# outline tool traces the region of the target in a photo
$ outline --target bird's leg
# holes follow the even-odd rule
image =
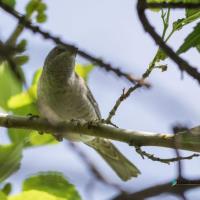
[[[39,117],[39,115],[33,115],[32,113],[28,113],[27,116],[28,116],[30,120],[38,119]]]
[[[118,126],[111,121],[106,119],[101,119],[100,122],[104,124],[108,124],[117,128],[120,128]]]
[[[29,120],[32,120],[40,118],[40,116],[38,115],[33,115],[32,113],[28,113],[27,115],[29,118]],[[39,134],[42,135],[45,133],[42,131],[38,131]]]
[[[52,135],[54,136],[57,141],[62,142],[63,140],[63,135],[60,133],[53,133]]]

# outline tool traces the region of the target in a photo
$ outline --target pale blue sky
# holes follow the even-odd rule
[[[102,58],[125,71],[130,72],[139,77],[146,68],[153,57],[157,48],[148,34],[144,33],[143,29],[138,20],[134,1],[126,0],[103,0],[99,1],[87,0],[64,0],[55,1],[45,0],[48,4],[48,22],[41,26],[50,32],[58,35],[66,41],[76,44],[79,47],[94,55]],[[171,128],[176,122],[185,123],[192,127],[200,124],[200,109],[199,105],[200,99],[198,84],[184,73],[184,80],[180,79],[181,75],[176,66],[173,62],[167,60],[168,66],[168,71],[162,74],[159,70],[155,70],[149,80],[153,86],[151,90],[147,91],[142,89],[133,94],[128,100],[121,105],[114,119],[115,124],[128,129],[161,132],[171,132]],[[84,188],[90,176],[85,166],[69,148],[65,143],[59,145],[37,148],[32,148],[25,151],[22,164],[22,169],[9,179],[15,183],[15,192],[19,191],[21,181],[30,175],[40,171],[55,170],[63,172],[68,179],[77,186],[82,196],[87,200],[87,196]],[[174,178],[176,171],[175,164],[167,165],[150,161],[146,159],[142,160],[133,149],[125,144],[117,143],[120,149],[126,154],[129,159],[135,163],[142,172],[141,176],[126,183],[121,182],[111,170],[94,151],[84,145],[80,145],[81,147],[109,180],[119,184],[123,187],[133,191],[141,189],[156,183],[160,183]],[[121,80],[112,74],[109,74],[97,67],[91,74],[89,81],[89,85],[95,97],[99,104],[103,117],[106,117],[111,108],[124,87],[128,88],[129,84],[126,80]],[[29,39],[27,53],[31,55],[30,62],[24,66],[29,82],[34,71],[43,64],[44,59],[48,52],[54,45],[50,41],[45,41],[39,36],[35,36],[27,30],[22,36]],[[0,37],[5,38],[13,29],[15,20],[7,15],[2,11],[0,11]],[[95,189],[94,199],[99,200],[106,200],[117,192],[97,183]],[[184,162],[185,174],[191,177],[200,176],[199,171],[199,158],[193,160]],[[177,32],[169,42],[176,50],[182,42],[185,36],[191,31],[194,23],[181,32]],[[168,149],[154,148],[144,148],[162,157],[175,155],[173,151]],[[149,12],[148,14],[159,33],[163,27],[158,13]],[[192,50],[184,55],[193,64],[200,63],[200,58],[196,50]],[[184,16],[183,11],[175,11],[172,16],[173,20]],[[17,9],[23,11],[24,4],[28,1],[22,0],[17,5]],[[194,199],[198,192],[192,192],[189,197]],[[87,63],[88,61],[78,57],[79,62]],[[183,153],[188,155],[188,151]],[[165,199],[175,199],[167,197]]]

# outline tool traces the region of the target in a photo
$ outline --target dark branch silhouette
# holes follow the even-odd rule
[[[110,64],[109,63],[105,63],[102,59],[97,58],[82,50],[77,48],[76,46],[65,42],[60,39],[59,37],[55,36],[54,36],[48,32],[43,30],[38,26],[34,25],[28,20],[26,18],[24,15],[20,14],[9,6],[2,2],[2,0],[0,0],[0,7],[13,16],[17,19],[20,24],[24,24],[23,25],[34,33],[39,33],[44,39],[48,39],[53,41],[56,44],[60,44],[68,47],[73,49],[76,48],[78,49],[77,53],[84,58],[89,60],[100,67],[104,68],[106,71],[110,71],[114,72],[117,76],[126,78],[128,80],[132,83],[135,84],[137,83],[141,85],[149,86],[150,85],[146,83],[142,80],[144,79],[137,79],[135,78],[130,74],[122,71],[118,68],[117,67],[115,68]]]
[[[137,10],[139,18],[142,24],[145,31],[149,33],[154,40],[157,45],[159,45],[160,49],[161,49],[176,63],[181,71],[185,71],[186,72],[191,76],[198,81],[199,85],[200,83],[200,74],[196,68],[192,66],[186,61],[176,54],[163,40],[155,31],[153,27],[149,22],[145,14],[145,8],[146,10],[145,4],[146,6],[146,0],[138,0],[137,6]]]

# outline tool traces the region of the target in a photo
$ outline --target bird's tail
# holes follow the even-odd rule
[[[127,181],[128,180],[132,177],[137,177],[140,172],[138,168],[133,164],[124,156],[120,152],[110,141],[104,139],[98,138],[96,138],[91,141],[87,142],[87,146],[88,145],[96,150],[109,165],[117,174],[123,181]]]

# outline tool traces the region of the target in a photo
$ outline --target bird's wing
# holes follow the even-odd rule
[[[92,93],[84,79],[81,77],[75,72],[75,77],[78,79],[82,79],[86,88],[87,92],[87,97],[91,104],[94,109],[98,119],[101,119],[101,115],[98,104],[97,103]]]
[[[87,96],[90,102],[94,108],[97,115],[99,119],[101,119],[101,115],[98,104],[97,103],[92,93],[87,85],[86,83],[86,86],[88,91]]]

